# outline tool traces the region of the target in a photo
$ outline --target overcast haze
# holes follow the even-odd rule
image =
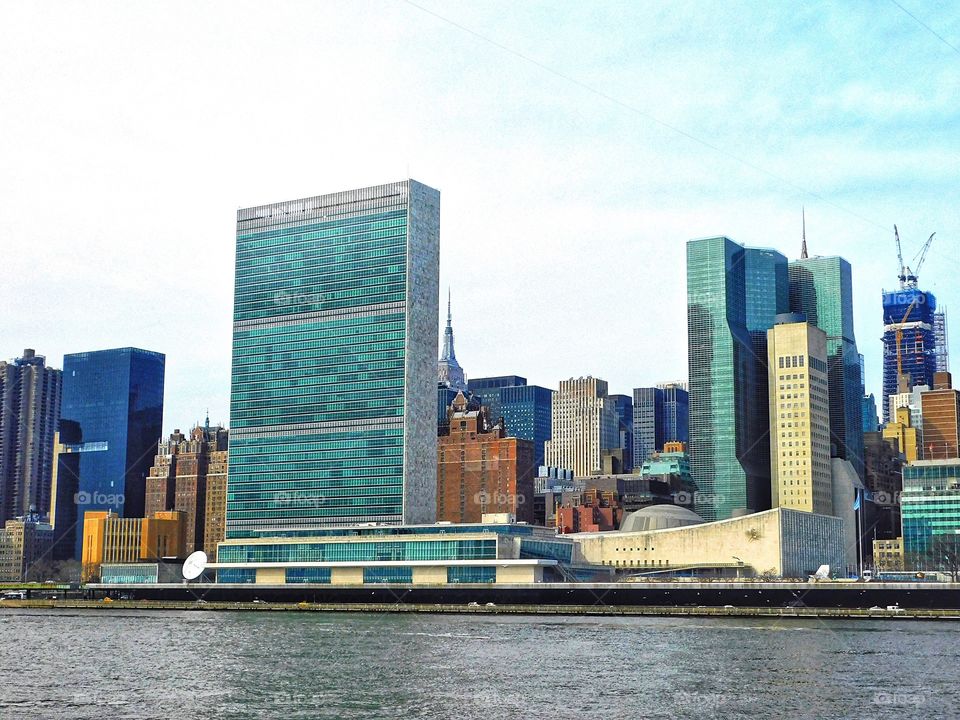
[[[686,376],[685,241],[721,233],[746,244],[775,247],[792,259],[799,254],[801,206],[805,205],[810,254],[841,254],[853,264],[857,342],[866,357],[868,391],[880,392],[881,288],[893,289],[898,271],[891,227],[897,222],[909,258],[934,230],[938,232],[920,281],[951,309],[953,364],[960,362],[960,292],[957,288],[960,184],[960,51],[960,8],[950,2],[900,3],[945,39],[939,39],[893,3],[468,3],[388,0],[370,2],[0,3],[0,358],[32,346],[58,368],[65,353],[131,345],[167,353],[165,431],[187,427],[209,408],[212,421],[228,421],[235,217],[238,208],[412,178],[441,190],[441,287],[452,285],[458,359],[470,376],[516,373],[554,389],[561,378],[591,374],[608,380],[612,393]],[[528,61],[472,34],[476,33],[527,57]]]

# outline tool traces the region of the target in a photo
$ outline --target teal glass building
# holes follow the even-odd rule
[[[911,567],[929,570],[949,569],[960,551],[960,459],[922,460],[903,466],[903,490],[900,497],[900,504],[905,557]]]
[[[436,511],[436,372],[439,284],[439,192],[412,180],[390,184],[244,209],[238,211],[231,396],[231,421],[226,534],[230,538],[367,523],[433,523]]]
[[[769,421],[766,362],[766,330],[773,326],[775,316],[789,309],[789,283],[786,257],[774,250],[747,248],[723,236],[689,241],[687,245],[688,335],[689,361],[689,452],[692,478],[699,489],[696,512],[709,521],[726,519],[741,511],[760,511],[770,507]]]
[[[860,362],[854,331],[851,265],[842,258],[833,256],[807,258],[791,261],[789,267],[790,289],[790,311],[805,314],[810,323],[825,331],[827,338],[828,372],[831,434],[831,456],[849,460],[862,480],[864,476],[863,417],[863,390]]]

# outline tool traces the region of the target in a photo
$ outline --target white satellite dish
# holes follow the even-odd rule
[[[185,561],[182,568],[183,578],[187,580],[194,580],[202,574],[206,567],[208,559],[206,553],[202,551],[194,551]]]

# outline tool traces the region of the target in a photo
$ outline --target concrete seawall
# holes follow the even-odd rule
[[[334,612],[472,614],[599,616],[745,617],[766,618],[836,618],[960,620],[960,610],[934,609],[901,609],[817,608],[648,606],[572,605],[473,605],[409,603],[325,603],[235,602],[129,600],[110,601],[96,600],[8,600],[0,603],[0,609],[73,610],[78,609],[112,611],[130,610],[178,611]]]

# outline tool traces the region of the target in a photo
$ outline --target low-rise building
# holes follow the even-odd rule
[[[45,560],[49,561],[53,540],[53,529],[51,525],[41,522],[36,516],[7,520],[0,532],[0,581],[11,582],[20,582],[28,580],[42,580],[46,578],[29,577],[31,569],[38,563]]]
[[[890,572],[903,572],[905,569],[903,537],[899,537],[891,539],[879,539],[873,541],[873,559],[874,569],[877,573]]]
[[[905,562],[912,570],[945,570],[951,572],[960,564],[960,459],[923,460],[903,466],[903,490],[900,497]]]
[[[134,563],[142,561],[157,561],[163,558],[186,558],[186,513],[179,511],[158,512],[148,518],[123,518],[111,511],[89,511],[84,514],[82,557],[82,581],[88,582],[99,577],[101,564]]]

